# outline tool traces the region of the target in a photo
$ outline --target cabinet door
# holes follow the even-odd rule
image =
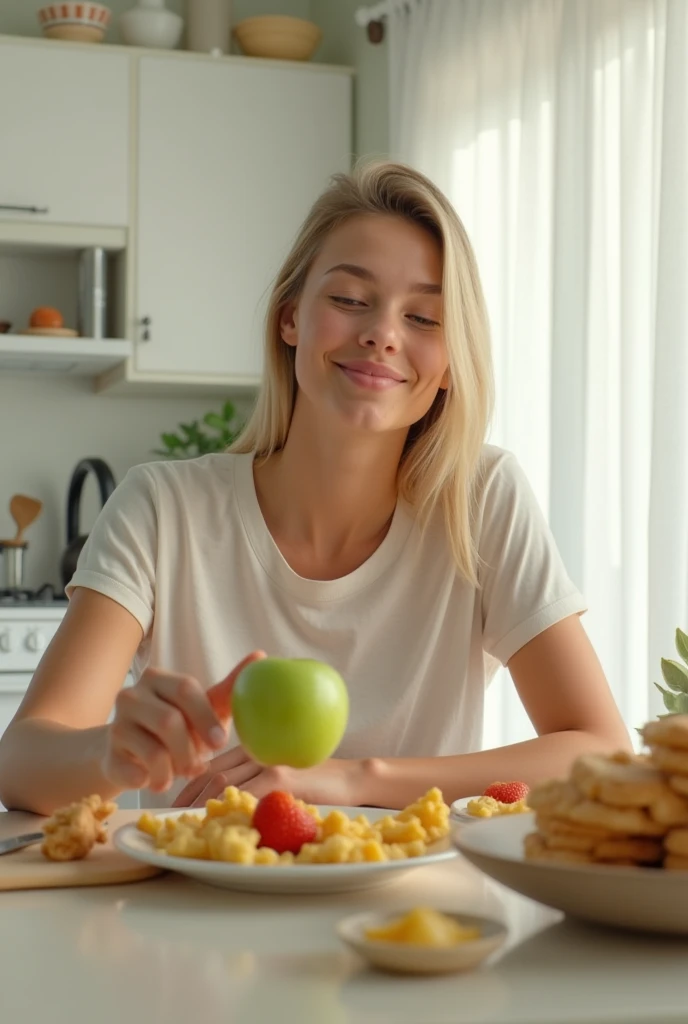
[[[249,378],[261,373],[263,320],[269,286],[306,212],[333,172],[349,168],[351,148],[350,75],[305,68],[174,60],[151,57],[140,61],[140,92],[138,206],[136,367],[140,372]],[[143,317],[151,322],[141,328]]]
[[[128,220],[129,132],[129,57],[100,51],[99,46],[85,52],[53,41],[44,45],[0,44],[0,206],[48,208],[46,213],[0,209],[0,219],[84,225],[125,226]]]

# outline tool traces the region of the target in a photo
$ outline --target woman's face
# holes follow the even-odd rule
[[[356,216],[331,232],[310,269],[300,299],[282,312],[281,331],[284,342],[295,347],[295,367],[300,400],[340,418],[353,429],[376,432],[406,430],[425,415],[440,389],[448,385],[448,362],[442,324],[442,261],[440,247],[430,233],[413,222],[397,216],[372,214]]]

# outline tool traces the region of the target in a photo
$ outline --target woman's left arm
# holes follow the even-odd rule
[[[531,785],[547,778],[566,775],[575,756],[588,751],[631,750],[631,743],[596,654],[577,615],[572,615],[544,630],[513,655],[507,665],[526,710],[539,736],[534,739],[477,753],[425,758],[370,758],[359,760],[331,759],[323,765],[303,771],[285,768],[256,769],[255,777],[241,787],[260,797],[273,789],[285,789],[309,803],[355,805],[403,808],[434,786],[440,788],[447,802],[481,793],[493,781],[519,780]],[[211,761],[207,775],[191,782],[178,797],[178,806],[201,805],[210,797],[219,795],[248,759],[240,747]]]

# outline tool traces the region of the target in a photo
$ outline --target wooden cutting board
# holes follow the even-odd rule
[[[0,856],[0,890],[93,886],[125,883],[146,879],[162,873],[160,868],[139,862],[116,850],[109,838],[106,844],[96,844],[86,859],[66,862],[53,862],[44,857],[38,844]],[[0,813],[0,839],[30,832],[39,831],[45,818],[17,812]],[[115,812],[109,820],[108,830],[111,837],[121,826],[138,819],[140,812],[135,810]]]

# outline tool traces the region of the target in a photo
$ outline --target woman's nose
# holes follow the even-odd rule
[[[378,316],[373,321],[368,323],[361,335],[359,341],[362,347],[377,349],[384,351],[397,351],[400,346],[400,335],[398,325],[391,316]]]

